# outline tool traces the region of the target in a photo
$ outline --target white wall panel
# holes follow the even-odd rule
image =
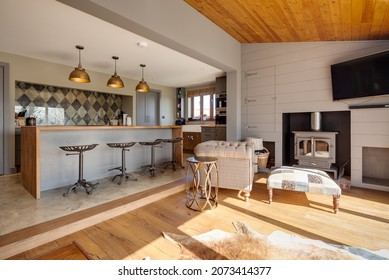
[[[377,123],[371,122],[360,122],[358,123],[352,123],[351,130],[353,134],[357,134],[374,135],[389,135],[389,122],[375,122]]]
[[[242,136],[262,137],[266,141],[274,141],[276,148],[276,165],[280,165],[282,161],[282,113],[325,111],[340,111],[349,110],[349,105],[374,103],[378,104],[389,103],[389,96],[384,96],[369,98],[362,98],[337,101],[332,101],[332,91],[330,65],[336,63],[367,55],[389,49],[389,40],[381,41],[325,42],[300,43],[246,44],[242,45],[242,127]],[[374,186],[362,183],[362,146],[379,147],[389,147],[389,109],[351,110],[351,179],[354,186],[382,189],[382,186]],[[273,68],[275,71],[266,71]],[[256,73],[256,75],[245,75]]]
[[[331,91],[331,80],[329,79],[325,79],[307,80],[284,84],[279,84],[277,78],[276,90],[276,94],[280,93],[295,92],[299,92],[303,91],[308,92],[314,90],[321,90],[325,89],[329,91]]]
[[[366,147],[380,147],[385,148],[383,147],[389,148],[389,135],[381,135],[375,134],[377,135],[367,134],[355,134],[351,131],[351,145],[353,146]],[[366,128],[368,127],[367,125]]]
[[[275,90],[274,85],[269,85],[269,86],[251,87],[247,88],[246,91],[247,94],[246,95],[247,97],[254,96],[259,96],[270,95],[274,96],[275,92]]]
[[[264,104],[260,103],[260,104],[251,106],[251,104],[247,106],[246,111],[248,115],[253,114],[259,113],[258,112],[267,114],[274,113],[274,105],[270,104],[272,105]]]
[[[307,92],[299,91],[296,92],[281,93],[277,93],[277,98],[276,96],[277,104],[287,103],[290,103],[291,99],[294,102],[307,102]],[[329,95],[328,90],[313,90],[309,92],[310,94],[310,100],[308,100],[312,102],[319,101],[326,101],[331,100],[331,96]]]
[[[251,77],[247,78],[246,85],[247,83],[247,88],[251,88],[262,87],[272,85],[274,85],[274,73],[272,76],[268,76],[260,77],[255,78],[255,79]]]
[[[351,154],[352,154],[354,159],[362,159],[362,147],[351,146]]]
[[[321,67],[319,68],[311,68],[306,70],[302,70],[284,73],[285,74],[281,74],[278,72],[277,78],[277,82],[278,84],[289,83],[308,80],[314,80],[326,78],[327,79],[331,79],[329,68],[330,67]]]
[[[356,123],[360,122],[365,123],[370,119],[376,120],[382,122],[388,123],[389,121],[389,110],[384,108],[382,109],[367,109],[353,110],[352,113],[353,122]]]
[[[264,113],[259,112],[251,114],[250,115],[250,120],[258,120],[262,123],[274,123],[275,121],[275,114],[273,113]]]

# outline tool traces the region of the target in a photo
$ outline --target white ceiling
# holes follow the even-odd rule
[[[114,71],[114,61],[111,56],[118,56],[117,67],[118,75],[136,80],[140,80],[141,74],[140,64],[146,64],[144,71],[145,80],[149,83],[153,83],[173,87],[185,87],[209,83],[214,81],[216,77],[222,75],[223,71],[170,49],[147,39],[54,0],[0,0],[0,51],[25,56],[42,60],[76,67],[78,63],[78,50],[74,47],[81,44],[85,48],[81,53],[82,66],[87,70],[107,73],[107,80]],[[149,47],[143,48],[138,47],[138,42],[146,42]]]

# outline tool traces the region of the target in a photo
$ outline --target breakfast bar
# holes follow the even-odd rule
[[[85,157],[84,170],[85,177],[90,181],[112,176],[113,172],[107,171],[121,162],[121,155],[108,147],[106,143],[119,142],[130,142],[153,141],[159,138],[171,138],[182,137],[182,126],[176,126],[22,126],[21,131],[21,180],[24,187],[34,198],[39,199],[42,191],[58,188],[71,185],[77,180],[78,166],[78,159],[74,157],[67,157],[65,152],[59,146],[98,144],[93,150],[88,152]],[[136,143],[131,149],[131,156],[127,157],[126,168],[131,172],[139,169],[150,162],[150,150],[143,146]],[[172,150],[172,145],[165,145],[155,153],[155,160],[157,164],[171,160]],[[183,164],[183,148],[181,144],[175,146],[175,157],[178,164]]]

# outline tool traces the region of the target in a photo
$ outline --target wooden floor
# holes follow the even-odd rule
[[[181,191],[149,204],[86,228],[38,247],[13,256],[8,259],[32,259],[38,256],[42,259],[46,253],[50,259],[56,258],[53,254],[57,249],[74,242],[80,245],[92,259],[143,259],[147,257],[160,260],[178,259],[180,248],[161,236],[162,231],[172,232],[180,234],[195,235],[217,228],[225,231],[234,232],[232,222],[238,220],[248,223],[253,229],[264,234],[269,234],[275,230],[281,230],[288,233],[293,233],[302,237],[317,239],[327,242],[362,247],[373,250],[384,249],[389,249],[389,192],[383,192],[357,188],[352,187],[350,191],[344,191],[340,201],[340,210],[338,214],[333,213],[331,196],[290,191],[274,190],[273,202],[270,206],[267,201],[266,179],[257,176],[257,181],[254,185],[250,199],[247,203],[239,199],[236,191],[219,189],[219,206],[214,210],[200,213],[189,209],[185,206],[185,192]]]

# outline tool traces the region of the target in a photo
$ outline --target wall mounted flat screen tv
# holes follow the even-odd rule
[[[382,52],[363,57],[340,63],[331,65],[332,93],[333,100],[337,100],[382,95],[389,94],[389,51]]]

